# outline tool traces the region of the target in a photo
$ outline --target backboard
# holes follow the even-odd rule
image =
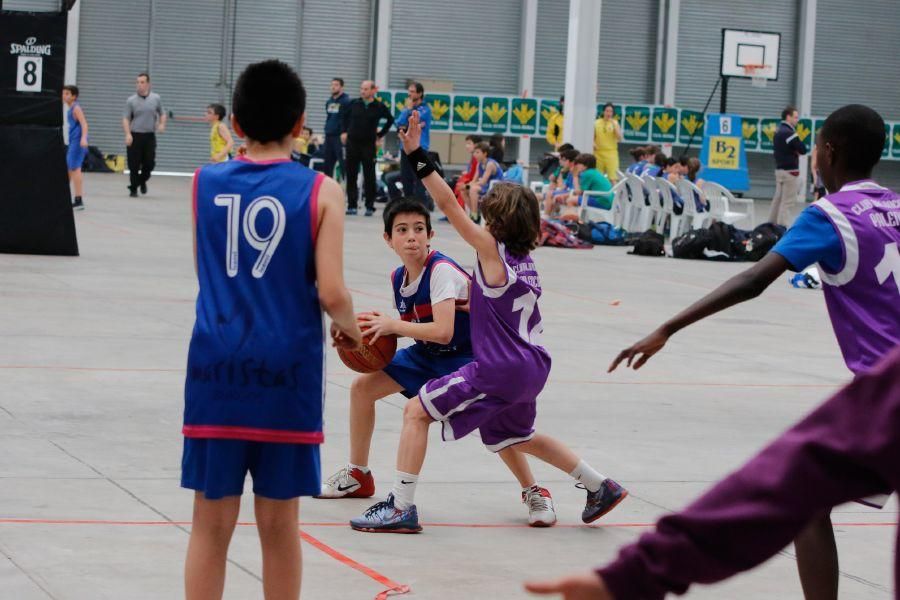
[[[721,75],[728,77],[750,78],[754,77],[769,80],[777,80],[781,34],[777,33],[728,29],[722,29]],[[755,65],[759,66],[751,74],[746,67]]]

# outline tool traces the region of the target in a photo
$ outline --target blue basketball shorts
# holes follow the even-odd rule
[[[417,396],[421,387],[429,380],[438,378],[453,372],[474,360],[471,354],[461,354],[443,355],[430,353],[420,344],[414,344],[396,352],[392,362],[382,371],[404,388],[400,391],[406,398],[412,398]]]
[[[67,169],[70,171],[81,169],[88,151],[88,149],[80,146],[78,142],[68,144],[66,157]]]
[[[285,500],[303,496],[312,496],[321,493],[320,449],[318,444],[305,444],[262,442],[226,439],[184,438],[181,486],[201,492],[210,500],[242,495],[245,479],[248,471],[252,477],[254,494],[272,499]]]

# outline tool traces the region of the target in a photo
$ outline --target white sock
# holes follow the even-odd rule
[[[348,466],[351,471],[354,469],[358,469],[364,473],[365,474],[369,473],[370,469],[366,466],[356,465],[352,463],[348,463]]]
[[[582,459],[575,468],[569,475],[583,484],[588,491],[595,492],[599,490],[606,477],[595,470]]]
[[[414,498],[418,477],[418,475],[397,471],[392,492],[394,496],[394,507],[400,510],[405,510],[414,504]]]

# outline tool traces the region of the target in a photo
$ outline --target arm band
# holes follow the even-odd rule
[[[421,180],[437,170],[428,156],[426,151],[419,147],[411,153],[406,155],[414,169],[417,177]]]

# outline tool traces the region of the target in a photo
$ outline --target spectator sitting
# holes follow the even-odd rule
[[[566,200],[566,206],[575,208],[580,202],[582,193],[587,191],[609,193],[612,188],[612,184],[606,175],[598,170],[596,158],[593,154],[581,153],[572,161],[572,172],[575,177],[575,187]],[[609,210],[611,206],[612,197],[608,193],[606,198],[593,197],[586,200],[587,206]]]
[[[634,163],[628,166],[625,173],[632,173],[636,174],[641,172],[646,164],[648,159],[646,147],[639,146],[628,150],[634,161]]]
[[[474,146],[473,157],[477,160],[478,164],[475,180],[466,186],[469,194],[469,208],[470,218],[477,223],[481,222],[480,205],[481,198],[488,192],[491,181],[501,179],[504,174],[500,163],[490,157],[490,144],[482,141]]]
[[[491,137],[488,142],[490,146],[489,157],[502,165],[504,164],[505,144],[505,137],[500,133],[494,133]]]
[[[313,154],[317,149],[313,135],[313,131],[311,128],[304,126],[301,131],[300,135],[294,139],[292,149],[292,159],[298,162],[308,165],[309,161],[309,156]]]
[[[685,177],[699,188],[702,188],[704,181],[697,176],[702,166],[701,161],[696,157],[687,158],[687,171]],[[693,193],[697,210],[701,212],[709,210],[709,205],[707,201],[695,191]]]
[[[561,199],[564,200],[574,188],[573,176],[571,172],[572,168],[572,161],[579,156],[579,152],[573,148],[560,152],[560,166],[556,176],[552,178],[544,197],[544,211],[549,217],[553,213],[557,200]]]
[[[470,155],[469,165],[467,171],[460,176],[455,183],[454,188],[458,203],[464,208],[466,207],[466,185],[470,183],[475,179],[478,169],[478,162],[474,155],[475,146],[483,141],[479,135],[470,134],[465,137],[465,146],[466,150]]]
[[[667,158],[658,148],[654,154],[652,161],[648,161],[643,170],[639,175],[648,175],[656,177],[660,175],[666,166]]]

